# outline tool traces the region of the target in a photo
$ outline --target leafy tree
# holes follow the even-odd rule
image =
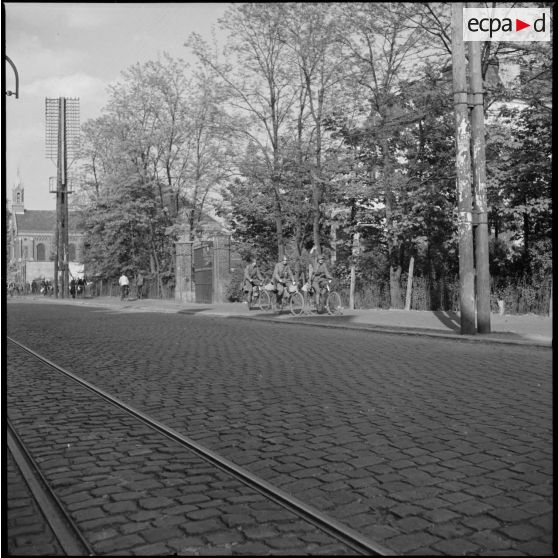
[[[533,271],[548,273],[551,265],[552,203],[551,187],[552,183],[552,125],[550,112],[540,109],[538,103],[534,103],[530,106],[510,108],[505,106],[500,110],[501,121],[494,125],[487,148],[491,161],[489,168],[491,212],[492,221],[500,229],[504,227],[513,233],[512,239],[520,242],[522,248],[519,260],[523,273],[529,274]]]
[[[405,195],[406,180],[396,155],[396,139],[402,130],[420,118],[414,110],[406,110],[402,105],[400,97],[403,83],[411,74],[410,65],[415,64],[420,44],[420,31],[409,26],[407,14],[398,10],[392,4],[370,4],[356,3],[347,5],[343,42],[348,52],[352,67],[353,80],[369,103],[362,103],[362,116],[366,118],[365,123],[357,127],[355,139],[367,145],[367,170],[372,188],[371,197],[380,200],[383,206],[382,210],[385,220],[385,239],[390,265],[389,271],[390,281],[391,306],[397,308],[402,306],[400,280],[405,253],[400,224],[402,215],[400,201]]]
[[[257,177],[250,177],[249,183],[256,184],[267,192],[272,202],[276,231],[278,252],[282,253],[284,249],[281,167],[281,132],[293,101],[293,94],[290,82],[290,69],[286,63],[285,46],[280,34],[281,14],[277,4],[256,4],[234,4],[219,22],[222,29],[229,33],[225,49],[228,59],[227,63],[221,63],[216,55],[210,51],[209,47],[196,33],[190,36],[188,43],[206,71],[211,72],[219,81],[226,93],[230,112],[229,127],[239,140],[258,148],[258,152],[251,148],[250,154],[259,159],[258,169],[265,169],[265,176],[260,172]]]
[[[294,62],[298,68],[299,83],[297,134],[299,188],[304,187],[305,179],[311,186],[311,190],[313,243],[319,254],[321,250],[320,225],[322,213],[320,209],[328,177],[324,170],[323,152],[326,139],[324,124],[325,116],[333,110],[340,85],[346,76],[346,68],[339,38],[339,21],[342,14],[343,6],[337,3],[286,3],[281,6],[283,14],[282,21],[283,40],[294,55]],[[309,146],[302,146],[305,139]]]
[[[153,271],[159,288],[174,277],[174,241],[184,230],[179,204],[187,208],[187,233],[193,238],[211,193],[228,174],[228,145],[226,136],[220,135],[217,95],[209,80],[202,75],[188,75],[188,67],[181,61],[165,56],[163,61],[134,65],[122,73],[123,81],[110,88],[110,97],[103,116],[84,125],[83,169],[86,174],[85,188],[89,196],[86,206],[90,229],[88,262],[97,272],[118,274],[117,266]]]

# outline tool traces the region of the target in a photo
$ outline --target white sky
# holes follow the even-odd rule
[[[107,85],[120,79],[122,71],[135,64],[157,59],[165,51],[174,57],[194,61],[184,44],[191,32],[196,32],[209,39],[212,25],[217,31],[217,22],[228,6],[224,3],[34,3],[4,2],[5,14],[4,30],[5,52],[17,67],[19,78],[19,99],[9,96],[5,98],[5,128],[6,198],[11,199],[12,188],[17,182],[18,168],[25,191],[25,209],[55,209],[55,195],[49,193],[49,178],[57,175],[55,163],[45,157],[45,98],[79,97],[80,123],[101,115],[101,109],[107,102]],[[9,64],[5,62],[5,89],[14,91],[14,74]]]

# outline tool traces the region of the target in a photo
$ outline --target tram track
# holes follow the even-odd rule
[[[350,549],[350,553],[378,556],[393,555],[392,552],[343,524],[267,482],[232,462],[138,410],[48,359],[11,337],[6,337],[11,344],[54,372],[73,382],[138,422],[195,455],[206,463],[235,479],[244,486],[256,492],[268,500],[307,523],[312,525],[320,531]]]
[[[7,447],[35,501],[42,514],[43,519],[48,525],[66,556],[94,556],[92,549],[47,482],[36,463],[17,434],[8,420],[6,433]]]

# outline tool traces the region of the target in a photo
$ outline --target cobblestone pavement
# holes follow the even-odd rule
[[[277,550],[289,554],[347,555],[353,552],[299,518],[204,460],[97,397],[88,390],[49,368],[13,346],[9,346],[8,401],[10,419],[51,485],[97,555],[111,555],[122,552],[135,555],[197,554],[201,548],[206,555],[239,554],[270,554]]]
[[[107,309],[12,303],[8,309],[8,334],[150,415],[325,512],[399,554],[552,555],[552,354],[550,349],[510,345],[470,344],[444,339],[390,335],[351,330],[339,330],[177,314],[121,313]]]
[[[5,463],[7,476],[6,499],[7,552],[11,556],[64,556],[64,553],[47,522],[36,503],[31,492],[28,487],[11,454],[8,450]]]

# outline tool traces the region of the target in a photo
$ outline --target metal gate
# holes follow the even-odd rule
[[[196,303],[207,303],[211,304],[213,300],[213,242],[209,241],[204,243],[199,247],[194,249],[194,272],[195,294],[195,299]]]

